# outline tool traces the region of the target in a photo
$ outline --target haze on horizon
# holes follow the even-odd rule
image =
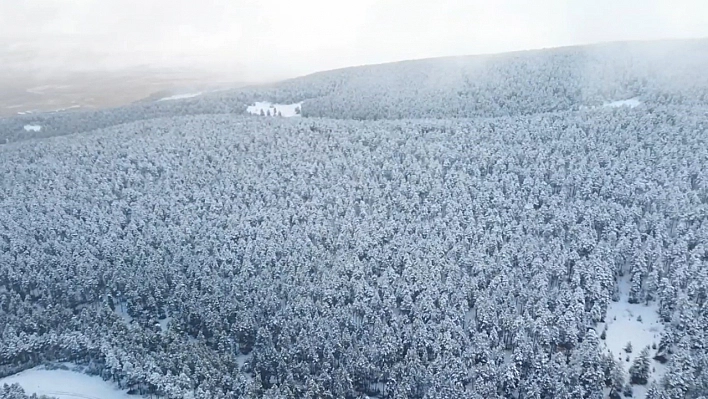
[[[0,54],[6,56],[5,68],[27,68],[37,72],[110,70],[147,65],[162,68],[191,68],[223,74],[233,80],[255,82],[286,78],[339,67],[441,56],[491,53],[611,41],[708,37],[708,3],[704,0],[482,0],[462,1],[377,0],[335,1],[313,0],[217,0],[206,3],[190,0],[5,0],[0,3]]]

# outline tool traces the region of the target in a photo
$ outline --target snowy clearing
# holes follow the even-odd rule
[[[628,99],[609,102],[605,102],[602,107],[609,107],[616,108],[620,107],[627,106],[631,108],[634,108],[642,104],[638,97]]]
[[[43,128],[39,125],[25,125],[24,128],[25,131],[30,132],[30,131],[37,132],[41,131],[41,128]]]
[[[604,344],[605,349],[612,354],[613,358],[618,359],[627,372],[635,358],[645,346],[650,346],[651,373],[649,383],[660,380],[665,371],[665,366],[653,359],[656,353],[655,349],[651,348],[653,344],[658,345],[664,328],[659,319],[656,305],[632,304],[628,303],[629,280],[627,276],[619,281],[620,297],[619,302],[610,302],[604,324],[599,322],[597,331],[601,333],[606,325],[607,329]],[[634,398],[644,399],[649,384],[645,386],[634,385]],[[632,352],[627,354],[624,349],[629,341],[632,346]]]
[[[167,97],[162,98],[157,100],[158,102],[161,101],[168,101],[184,99],[193,98],[202,95],[202,92],[197,92],[195,93],[190,93],[178,94]]]
[[[273,104],[269,102],[255,102],[255,104],[247,107],[247,112],[251,114],[260,115],[262,111],[265,116],[269,111],[272,116],[278,116],[278,112],[283,117],[299,117],[300,115],[297,110],[301,108],[302,103],[286,104]]]
[[[47,370],[40,366],[17,374],[0,379],[0,385],[18,383],[29,395],[34,394],[51,396],[61,399],[134,399],[142,397],[135,395],[129,395],[115,386],[97,376],[92,376],[75,371],[63,370]]]
[[[241,372],[242,371],[246,362],[250,362],[252,357],[252,354],[245,355],[238,352],[236,362],[237,360],[238,368]],[[246,372],[244,372],[244,374],[249,381],[253,381],[253,377],[252,373]]]

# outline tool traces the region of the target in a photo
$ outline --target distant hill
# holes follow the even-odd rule
[[[170,68],[147,65],[108,68],[100,65],[92,66],[80,64],[82,54],[74,54],[79,66],[59,65],[52,59],[43,60],[32,49],[19,46],[3,46],[0,42],[0,63],[3,72],[0,76],[0,117],[36,113],[83,109],[91,110],[123,106],[153,96],[159,98],[191,91],[203,91],[241,87],[245,83],[234,83],[225,76],[189,68]]]
[[[303,116],[362,119],[432,118],[499,116],[578,109],[601,105],[606,102],[636,98],[650,104],[706,102],[708,96],[708,39],[649,42],[624,42],[488,55],[428,59],[350,68],[323,72],[283,82],[264,91],[268,101],[303,101]]]

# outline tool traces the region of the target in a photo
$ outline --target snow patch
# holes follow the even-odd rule
[[[643,399],[646,395],[647,387],[654,381],[659,381],[665,373],[665,366],[652,359],[656,354],[656,350],[651,348],[653,344],[659,344],[664,327],[659,318],[657,305],[653,302],[648,305],[640,304],[629,304],[628,297],[630,284],[628,275],[619,281],[620,300],[616,302],[610,302],[604,323],[598,323],[597,331],[601,333],[607,325],[606,337],[603,341],[604,348],[621,364],[627,373],[634,360],[646,346],[650,346],[650,360],[651,366],[649,383],[645,386],[633,385],[634,391],[634,398]],[[632,346],[632,352],[627,354],[624,349],[629,341]]]
[[[638,97],[628,99],[609,102],[605,102],[602,107],[607,107],[616,108],[626,106],[632,108],[634,108],[642,104]]]
[[[252,356],[251,354],[245,355],[239,352],[236,356],[236,363],[237,361],[239,371],[242,371],[246,363],[251,361]],[[253,377],[251,373],[244,373],[244,374],[248,380],[252,381]]]
[[[244,377],[249,381],[253,381],[254,379],[252,372],[244,372],[243,368],[247,362],[250,362],[252,358],[252,354],[245,355],[240,352],[236,354],[236,361],[238,365],[238,370],[243,373]]]
[[[202,92],[197,92],[195,93],[186,93],[173,95],[171,96],[158,99],[157,101],[168,101],[184,99],[193,98],[202,95]]]
[[[126,302],[123,302],[118,304],[120,305],[114,308],[116,313],[127,325],[132,323],[133,319],[128,313],[127,311],[128,307]]]
[[[114,385],[97,376],[92,376],[75,371],[63,370],[47,370],[42,367],[38,367],[0,379],[0,385],[17,383],[24,389],[27,394],[47,395],[61,399],[134,399],[141,398],[143,396],[129,395]]]
[[[165,318],[157,321],[160,328],[163,333],[167,332],[169,325],[172,319],[171,317],[167,317]]]
[[[33,131],[33,132],[37,132],[41,131],[42,127],[39,125],[24,125],[24,130],[28,132]]]
[[[291,104],[273,104],[269,102],[256,102],[252,105],[247,107],[247,112],[251,114],[257,115],[261,115],[261,110],[265,116],[270,112],[271,116],[294,117],[299,117],[300,115],[298,111],[301,107],[302,102]]]

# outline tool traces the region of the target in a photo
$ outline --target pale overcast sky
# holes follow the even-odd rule
[[[0,0],[0,45],[6,51],[34,51],[49,67],[106,67],[145,63],[157,65],[193,66],[230,70],[247,80],[281,78],[345,66],[448,55],[474,54],[617,40],[708,37],[708,0],[353,0]]]

